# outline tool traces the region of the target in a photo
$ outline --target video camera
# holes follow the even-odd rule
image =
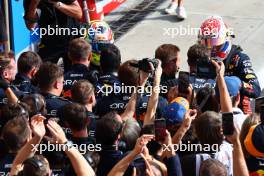
[[[143,59],[138,61],[138,63],[130,63],[130,67],[131,66],[138,68],[138,69],[143,71],[147,73],[154,74],[155,71],[158,66],[159,61],[157,60],[159,59],[153,59],[145,58]],[[153,71],[151,65],[152,64],[154,68],[154,69]]]
[[[222,61],[216,58],[211,59],[209,58],[198,58],[197,61],[197,77],[203,78],[214,79],[215,79],[217,74],[216,73],[216,69],[214,65],[212,64],[211,60],[215,60],[217,62],[222,62]]]

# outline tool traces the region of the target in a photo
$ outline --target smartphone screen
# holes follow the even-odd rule
[[[178,84],[178,89],[180,93],[186,93],[184,94],[188,93],[189,81],[189,74],[190,76],[189,72],[185,72],[181,71],[180,73],[179,71]]]
[[[226,135],[232,135],[234,132],[234,128],[233,117],[233,113],[229,112],[227,113],[222,113],[222,120],[223,134]]]
[[[154,124],[148,124],[144,126],[143,125],[141,132],[142,136],[144,134],[150,134],[155,135],[155,128]]]
[[[155,140],[158,141],[164,141],[166,136],[166,123],[165,119],[156,119],[155,122]]]

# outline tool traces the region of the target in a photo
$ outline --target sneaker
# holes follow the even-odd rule
[[[165,10],[166,15],[167,14],[171,14],[176,12],[175,11],[177,8],[177,3],[171,3]]]
[[[180,19],[182,19],[182,20],[187,18],[187,15],[184,7],[180,6],[182,7],[177,7],[176,10],[177,17]]]

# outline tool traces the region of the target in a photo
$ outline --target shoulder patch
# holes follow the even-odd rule
[[[248,79],[252,79],[256,78],[256,76],[252,74],[247,74],[245,78]]]

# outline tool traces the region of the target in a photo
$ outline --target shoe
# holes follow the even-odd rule
[[[177,7],[176,10],[177,17],[180,19],[182,19],[182,20],[187,18],[187,16],[185,8],[181,6],[182,7]]]
[[[171,3],[165,10],[166,15],[167,14],[171,14],[176,12],[175,11],[177,8],[177,3]]]

